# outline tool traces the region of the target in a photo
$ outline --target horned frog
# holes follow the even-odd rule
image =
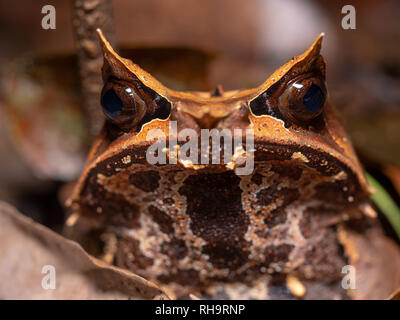
[[[219,88],[213,92],[179,92],[169,89],[129,60],[119,57],[102,34],[98,31],[104,57],[103,73],[104,87],[101,94],[101,103],[106,119],[104,127],[92,147],[82,174],[68,203],[71,211],[114,234],[117,240],[114,263],[161,285],[174,298],[184,298],[192,294],[200,298],[255,299],[324,298],[331,299],[369,296],[365,291],[358,295],[342,287],[343,267],[352,263],[357,264],[371,256],[379,260],[382,254],[390,254],[394,268],[399,269],[399,252],[384,236],[368,197],[371,192],[358,159],[333,107],[327,98],[325,63],[320,53],[323,34],[319,35],[308,49],[279,68],[258,88],[224,92]],[[179,139],[171,129],[173,123],[179,133],[188,128],[200,135],[204,129],[231,132],[241,128],[242,146],[255,165],[249,174],[237,174],[237,169],[244,165],[236,161],[234,149],[230,159],[221,154],[220,164],[184,161],[179,157],[183,145],[189,138]],[[148,163],[148,150],[162,140],[165,146],[157,153],[164,153],[167,163]],[[371,245],[361,253],[350,234],[365,239],[373,238],[385,243],[380,250]],[[252,133],[252,147],[246,149],[248,131]],[[155,131],[164,134],[162,139],[151,134]]]

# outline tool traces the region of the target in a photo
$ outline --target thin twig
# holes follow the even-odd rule
[[[77,46],[77,51],[81,81],[82,95],[82,100],[85,111],[87,115],[89,130],[89,134],[91,138],[97,135],[103,123],[104,119],[100,106],[100,93],[102,86],[101,72],[102,60],[102,55],[96,32],[96,28],[100,28],[112,44],[115,37],[112,4],[111,0],[73,0],[73,24]]]

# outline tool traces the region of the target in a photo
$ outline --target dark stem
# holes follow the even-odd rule
[[[115,36],[112,5],[112,1],[108,0],[73,0],[73,24],[77,47],[77,52],[81,83],[82,103],[87,116],[90,138],[96,136],[100,130],[104,120],[100,104],[100,93],[103,85],[101,75],[101,70],[103,58],[96,31],[97,27],[101,29],[109,41],[113,44]]]

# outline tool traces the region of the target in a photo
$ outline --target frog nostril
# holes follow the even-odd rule
[[[214,90],[211,94],[211,97],[219,97],[223,96],[224,92],[224,91],[221,84],[219,84]]]

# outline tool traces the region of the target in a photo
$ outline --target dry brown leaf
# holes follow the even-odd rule
[[[400,288],[399,288],[393,292],[389,297],[388,300],[400,300]]]
[[[396,244],[376,229],[372,229],[359,233],[349,228],[341,228],[339,231],[339,238],[349,259],[349,264],[356,268],[356,289],[352,290],[348,292],[351,297],[358,300],[371,299],[387,299],[394,290],[400,286],[400,251]]]
[[[7,203],[0,201],[0,299],[168,299],[167,295],[156,285],[135,274],[107,264],[87,254],[77,243],[66,239],[45,227],[24,216]],[[56,289],[42,289],[42,279],[48,275],[42,272],[42,268],[47,265],[55,266],[56,275]]]

